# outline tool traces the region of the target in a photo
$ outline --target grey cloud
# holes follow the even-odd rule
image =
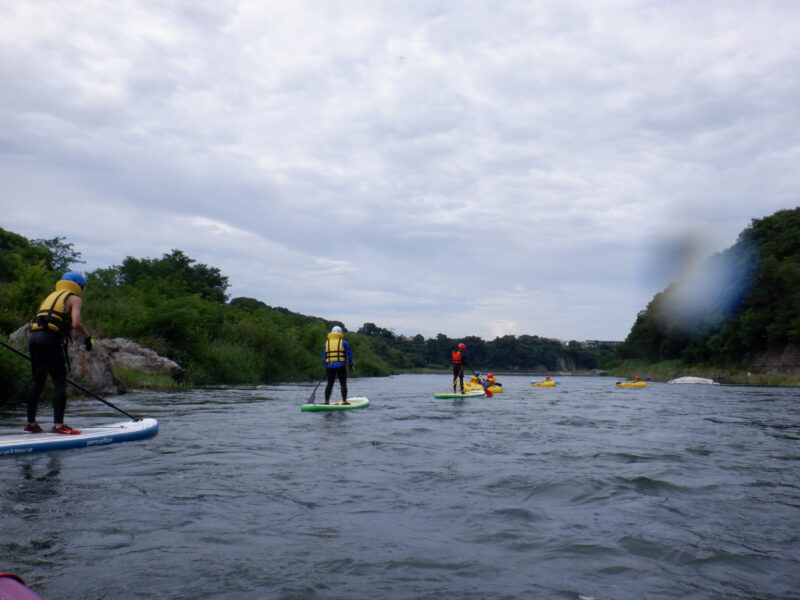
[[[407,331],[490,334],[501,331],[569,338],[622,338],[650,297],[669,283],[669,270],[654,259],[681,231],[713,230],[711,251],[723,249],[751,219],[798,204],[797,63],[800,7],[790,2],[732,3],[624,1],[599,5],[557,2],[264,3],[243,1],[108,5],[12,0],[0,9],[6,27],[0,35],[0,197],[6,227],[35,238],[67,235],[95,267],[118,263],[127,255],[156,256],[175,247],[229,275],[234,293],[333,319],[340,311],[351,329],[366,321]],[[24,208],[33,204],[58,212],[67,201],[74,210],[60,222],[42,224]],[[131,226],[144,228],[142,236],[129,236]]]

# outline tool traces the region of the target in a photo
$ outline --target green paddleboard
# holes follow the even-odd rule
[[[367,407],[369,404],[369,400],[365,397],[354,397],[346,399],[349,404],[342,404],[342,401],[334,402],[327,404],[305,404],[301,406],[301,411],[308,412],[332,411],[358,409]]]
[[[479,390],[474,390],[461,393],[443,393],[435,394],[434,398],[438,399],[459,398],[468,398],[481,397],[485,396],[484,392]]]

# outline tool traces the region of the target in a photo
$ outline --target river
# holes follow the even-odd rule
[[[800,389],[654,384],[645,389],[618,389],[608,377],[560,377],[556,389],[530,387],[530,377],[503,376],[505,392],[490,399],[435,400],[433,394],[448,389],[447,374],[350,379],[351,395],[368,395],[372,404],[366,409],[335,413],[306,413],[299,408],[311,395],[312,385],[283,385],[267,388],[215,388],[176,393],[137,392],[109,399],[131,414],[158,418],[161,430],[155,438],[103,447],[0,458],[0,570],[19,574],[45,600],[167,600],[552,599],[582,600],[703,599],[787,599],[800,597]],[[120,417],[97,400],[71,399],[66,422],[77,427],[116,421]],[[21,427],[25,408],[0,410],[0,428]],[[50,405],[40,408],[40,423],[51,420]]]

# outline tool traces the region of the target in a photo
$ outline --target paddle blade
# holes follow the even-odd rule
[[[315,404],[315,394],[319,386],[326,377],[327,373],[324,373],[322,377],[319,381],[314,388],[308,401],[307,404]]]

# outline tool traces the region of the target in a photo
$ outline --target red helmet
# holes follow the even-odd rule
[[[460,349],[466,349],[467,347],[464,343],[460,343],[456,346]]]
[[[493,378],[494,376],[494,374],[492,373],[488,373],[487,376],[487,378]]]

